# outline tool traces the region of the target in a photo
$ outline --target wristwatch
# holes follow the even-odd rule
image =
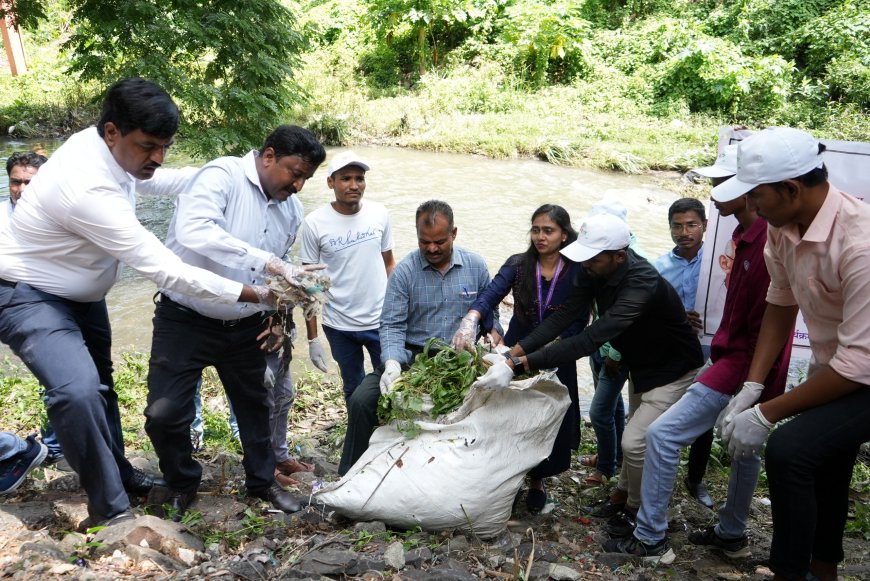
[[[520,358],[512,355],[510,352],[505,352],[504,355],[507,360],[511,361],[513,367],[514,375],[521,375],[525,370],[524,366]]]

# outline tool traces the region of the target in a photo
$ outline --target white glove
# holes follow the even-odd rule
[[[318,337],[314,338],[309,340],[309,358],[316,368],[325,373],[328,370],[325,351]]]
[[[507,361],[503,355],[491,353],[484,356],[483,360],[492,364],[484,375],[478,378],[476,384],[479,387],[495,390],[502,390],[507,388],[514,376],[514,371],[508,366]]]
[[[765,418],[760,409],[760,405],[756,405],[752,408],[744,411],[736,416],[729,426],[733,428],[728,443],[728,450],[733,459],[750,457],[759,453],[774,425]]]
[[[401,373],[401,366],[399,362],[395,360],[387,360],[385,364],[385,368],[380,380],[379,386],[381,394],[385,396],[389,394],[391,391],[392,384],[398,379]]]
[[[732,398],[728,404],[719,415],[716,421],[715,428],[716,433],[722,440],[726,439],[725,433],[728,427],[737,415],[753,406],[758,401],[765,385],[755,382],[744,382],[741,390]],[[728,432],[730,437],[730,428]]]
[[[471,312],[462,318],[460,325],[451,342],[451,346],[458,351],[467,349],[473,352],[475,342],[479,332],[479,316]]]
[[[287,282],[300,287],[301,279],[307,275],[327,268],[325,264],[316,264],[297,266],[279,259],[278,257],[273,256],[266,262],[265,273],[273,275],[281,275]]]
[[[258,298],[258,303],[269,307],[273,309],[276,308],[277,297],[271,291],[267,286],[261,285],[255,285],[251,287]]]

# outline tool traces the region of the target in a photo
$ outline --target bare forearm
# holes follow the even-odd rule
[[[237,302],[258,303],[259,299],[257,294],[252,287],[248,285],[244,285],[240,295]]]
[[[310,340],[318,336],[317,325],[317,320],[316,316],[306,320],[306,326],[307,338]]]
[[[840,398],[858,389],[867,389],[867,387],[845,378],[829,367],[825,366],[814,373],[804,382],[790,391],[760,405],[761,413],[771,422],[776,422],[794,415],[802,411],[816,407]]]
[[[797,305],[786,307],[768,304],[763,317],[755,351],[746,380],[752,382],[763,383],[786,341],[790,341],[798,309]]]

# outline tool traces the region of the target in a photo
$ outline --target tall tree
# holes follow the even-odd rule
[[[70,70],[84,80],[97,80],[107,85],[119,78],[141,76],[157,82],[178,99],[182,114],[182,134],[187,136],[195,153],[206,156],[225,153],[238,154],[261,143],[264,135],[281,121],[282,115],[289,106],[304,99],[303,92],[293,79],[293,72],[305,41],[297,29],[295,16],[277,0],[70,0],[77,26],[65,47],[72,55]]]

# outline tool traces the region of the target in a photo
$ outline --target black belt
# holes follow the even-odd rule
[[[243,318],[231,320],[225,320],[217,319],[205,316],[190,308],[180,304],[174,301],[164,294],[158,291],[153,298],[154,304],[163,304],[196,317],[214,326],[219,326],[227,328],[253,326],[259,325],[265,322],[269,315],[264,312],[259,312]]]

